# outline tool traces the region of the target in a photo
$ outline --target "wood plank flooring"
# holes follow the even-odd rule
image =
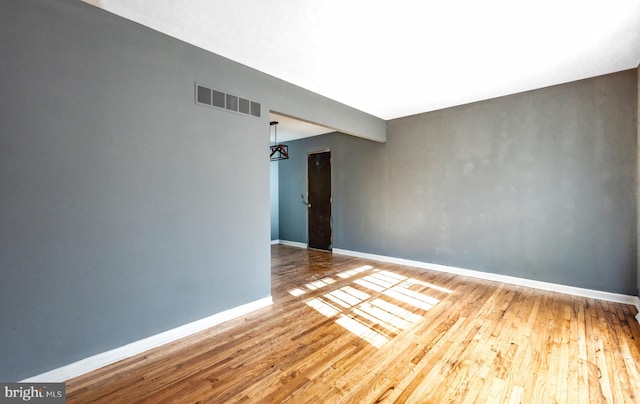
[[[632,306],[555,293],[286,246],[272,246],[272,306],[66,382],[68,403],[106,402],[111,403],[231,403],[238,402],[261,403],[546,403],[640,403],[640,327],[634,318],[637,310]]]

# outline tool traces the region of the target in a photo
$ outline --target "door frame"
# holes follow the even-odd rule
[[[308,206],[309,196],[309,175],[308,160],[310,155],[328,152],[330,153],[330,168],[329,172],[331,183],[330,191],[331,193],[329,204],[330,203],[331,214],[329,222],[331,233],[331,242],[329,250],[318,250],[321,251],[332,251],[333,249],[334,240],[333,235],[334,235],[333,218],[334,217],[333,210],[334,183],[333,178],[333,153],[330,147],[323,149],[315,150],[307,152],[305,163],[306,200]],[[306,224],[305,228],[307,249],[315,249],[309,246],[309,209],[307,205],[305,216],[306,220]]]

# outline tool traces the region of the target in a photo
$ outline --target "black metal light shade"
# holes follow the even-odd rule
[[[289,159],[288,146],[283,144],[278,144],[277,139],[277,126],[279,122],[275,121],[270,121],[270,125],[274,127],[274,143],[276,144],[270,146],[270,160],[275,161]]]
[[[283,144],[278,144],[270,146],[271,153],[270,156],[270,160],[273,161],[288,159],[289,157],[288,150],[288,146]]]

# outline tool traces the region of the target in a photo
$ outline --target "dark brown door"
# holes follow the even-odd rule
[[[311,153],[308,156],[308,168],[307,172],[308,180],[308,247],[311,248],[325,250],[331,250],[332,239],[331,218],[331,151]]]

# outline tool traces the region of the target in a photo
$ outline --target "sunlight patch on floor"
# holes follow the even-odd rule
[[[423,301],[423,300],[412,297],[400,292],[399,288],[395,288],[388,289],[383,292],[383,294],[390,297],[408,304],[410,304],[416,307],[424,310],[428,310],[432,308],[434,304],[428,303]]]
[[[336,275],[339,277],[345,279],[353,276],[368,270],[372,269],[373,267],[369,265],[365,265],[360,267],[342,272]]]
[[[390,331],[396,334],[410,327],[412,323],[394,315],[369,303],[365,302],[356,308],[354,308],[354,312],[375,324],[378,324]]]
[[[304,286],[311,290],[315,290],[320,289],[331,284],[335,283],[335,280],[331,278],[327,277],[320,280],[315,281],[308,283]]]
[[[289,292],[291,295],[296,297],[302,295],[306,293],[305,291],[299,288],[296,288],[289,291]]]
[[[366,294],[364,298],[357,297],[341,289],[328,293],[323,296],[346,308],[352,307],[358,304],[370,296]]]
[[[420,315],[391,302],[385,298],[426,311],[441,301],[411,288],[417,287],[421,289],[428,288],[451,294],[451,290],[386,270],[379,270],[369,265],[365,265],[339,273],[337,277],[344,279],[355,277],[350,284],[325,292],[320,296],[307,299],[305,303],[326,317],[336,317],[336,323],[374,346],[379,347],[401,332],[408,329],[422,319]],[[326,288],[335,283],[335,279],[327,277],[306,284],[302,287],[294,288],[288,292],[293,296],[299,296]],[[368,270],[374,273],[365,274]]]
[[[431,283],[418,280],[414,278],[410,278],[405,281],[412,286],[415,285],[419,285],[425,287],[426,287],[440,291],[449,294],[453,293],[453,291],[449,289],[435,285]]]
[[[306,301],[305,303],[327,317],[331,317],[337,314],[341,313],[341,310],[319,298],[313,298]]]
[[[392,314],[399,319],[405,320],[412,324],[418,322],[422,317],[410,311],[388,302],[379,298],[370,301],[371,304],[380,308]]]
[[[353,318],[349,317],[345,315],[341,315],[335,322],[340,325],[352,333],[366,341],[375,347],[378,348],[384,345],[389,339],[378,333],[370,328],[366,325],[359,321]]]

